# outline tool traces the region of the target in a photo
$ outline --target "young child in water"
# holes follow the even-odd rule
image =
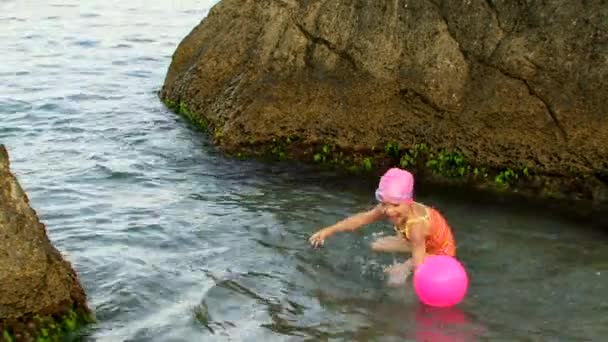
[[[377,252],[402,253],[411,253],[412,257],[401,263],[395,264],[385,269],[389,276],[388,283],[392,285],[396,285],[404,283],[411,272],[422,263],[427,255],[444,255],[455,256],[456,248],[452,232],[444,217],[435,209],[413,200],[414,178],[410,172],[397,168],[390,168],[381,178],[375,194],[379,204],[370,210],[358,213],[342,220],[331,226],[320,230],[311,236],[309,241],[313,247],[321,247],[324,243],[325,239],[338,232],[350,232],[386,217],[393,224],[396,235],[377,239],[370,247]]]

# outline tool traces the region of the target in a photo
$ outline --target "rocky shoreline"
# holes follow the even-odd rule
[[[8,153],[4,145],[0,145],[0,236],[0,252],[0,326],[0,341],[58,341],[73,333],[81,326],[95,320],[87,303],[87,297],[72,266],[52,244],[47,235],[46,228],[29,204],[29,199],[10,170],[10,165]]]
[[[600,217],[602,212],[608,211],[608,202],[595,200],[592,193],[596,188],[595,179],[590,184],[584,176],[576,175],[569,177],[550,175],[537,175],[526,169],[494,168],[472,165],[457,152],[433,151],[426,145],[422,143],[411,149],[401,149],[396,145],[387,144],[384,148],[355,150],[328,144],[302,142],[296,137],[275,137],[235,147],[222,145],[221,136],[203,116],[195,114],[181,107],[168,103],[168,108],[188,121],[196,129],[210,138],[218,149],[230,157],[242,160],[250,158],[267,161],[295,161],[315,165],[321,169],[342,172],[347,176],[363,177],[370,180],[375,180],[387,169],[394,166],[406,168],[416,175],[418,183],[441,190],[465,191],[482,198],[486,201],[512,205],[523,201],[539,209],[544,209],[558,213],[566,218],[585,219],[594,224],[608,224],[608,220]]]
[[[406,2],[403,9],[382,2],[351,5],[345,1],[311,3],[302,1],[246,2],[221,0],[178,46],[158,97],[171,109],[190,120],[195,126],[208,132],[219,149],[238,158],[258,156],[303,161],[357,173],[374,174],[395,165],[414,171],[422,181],[503,194],[507,193],[578,207],[593,213],[608,204],[608,118],[602,113],[607,101],[601,94],[608,92],[608,66],[595,58],[608,47],[597,42],[608,38],[608,25],[594,9],[564,1],[548,4],[495,4],[491,2],[475,2],[457,9],[449,2]]]

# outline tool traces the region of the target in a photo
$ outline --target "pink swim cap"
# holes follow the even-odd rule
[[[378,187],[375,193],[376,199],[381,202],[385,202],[396,203],[394,204],[412,202],[413,200],[414,176],[409,172],[399,168],[390,168],[381,178]]]

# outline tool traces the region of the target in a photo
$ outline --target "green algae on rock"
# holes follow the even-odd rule
[[[53,315],[41,316],[37,314],[25,316],[17,320],[13,320],[5,323],[6,327],[0,327],[0,336],[6,341],[26,341],[47,342],[64,341],[74,334],[80,327],[96,321],[90,312],[86,312],[80,309],[69,308],[63,315],[57,314]]]
[[[448,185],[465,185],[472,188],[502,192],[513,192],[529,197],[569,200],[585,200],[593,197],[593,191],[604,186],[595,179],[576,174],[570,176],[543,174],[526,166],[511,164],[507,166],[487,165],[479,165],[469,160],[459,149],[434,148],[425,143],[415,143],[408,147],[400,147],[399,143],[392,141],[386,143],[384,149],[366,148],[355,149],[317,141],[309,142],[298,136],[291,135],[286,137],[274,137],[257,140],[251,139],[235,148],[228,149],[220,144],[219,147],[229,154],[239,159],[253,157],[276,160],[298,160],[313,163],[325,168],[340,169],[355,174],[375,173],[392,166],[402,167],[416,173],[421,180]],[[217,130],[212,129],[205,119],[194,119],[202,116],[184,106],[174,107],[166,106],[186,118],[197,128],[208,132],[219,144]]]

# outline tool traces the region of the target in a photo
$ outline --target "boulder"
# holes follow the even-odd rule
[[[282,158],[294,158],[329,164],[342,164],[359,169],[377,169],[397,164],[438,182],[459,182],[492,189],[517,191],[534,197],[588,200],[595,205],[608,201],[608,96],[608,8],[603,1],[582,2],[563,0],[545,2],[478,0],[459,2],[443,0],[403,1],[334,0],[330,1],[284,0],[223,0],[178,44],[159,96],[169,106],[210,131],[216,143],[228,153],[258,153],[269,150]]]
[[[34,209],[30,206],[28,198],[10,169],[8,153],[4,146],[0,144],[0,335],[4,340],[33,341],[40,337],[44,340],[53,340],[75,329],[79,324],[91,318],[91,313],[87,305],[85,293],[79,282],[76,272],[49,240],[44,224],[40,222]]]

